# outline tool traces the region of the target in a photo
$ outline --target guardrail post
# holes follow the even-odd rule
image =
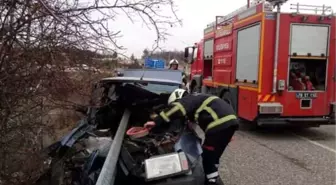
[[[96,183],[96,185],[114,185],[115,176],[116,172],[116,167],[122,143],[126,130],[129,120],[130,114],[131,114],[129,110],[125,109],[124,113],[115,136],[113,139],[112,143],[100,174]]]

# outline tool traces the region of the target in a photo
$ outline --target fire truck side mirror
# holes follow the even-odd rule
[[[184,53],[184,57],[187,59],[189,56],[189,49],[190,48],[186,47]]]
[[[193,45],[193,47],[186,47],[184,52],[185,62],[189,64],[192,64],[194,61],[195,48],[196,49]],[[189,53],[190,49],[192,49],[191,53],[190,55],[190,51]]]

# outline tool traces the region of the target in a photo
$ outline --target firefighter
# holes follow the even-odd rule
[[[176,59],[172,59],[169,63],[169,69],[174,70],[178,70],[179,63]]]
[[[169,69],[172,70],[178,70],[179,63],[176,59],[172,59],[169,63]],[[185,87],[187,84],[187,78],[185,73],[183,70],[182,75],[182,81],[184,84]]]
[[[205,139],[203,145],[203,155],[202,153],[204,170],[206,177],[206,185],[215,184],[223,184],[219,176],[218,171],[219,161],[221,156],[232,137],[239,126],[237,118],[231,106],[226,102],[218,97],[204,94],[189,94],[183,89],[176,89],[170,96],[168,100],[168,107],[152,120],[155,120],[151,122],[147,122],[144,126],[150,129],[154,129],[153,131],[160,126],[167,124],[171,121],[177,120],[179,119],[186,120],[199,124],[200,128],[205,132]]]

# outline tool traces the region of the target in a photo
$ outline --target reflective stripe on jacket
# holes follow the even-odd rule
[[[154,119],[157,125],[167,123],[176,119],[189,119],[190,121],[198,123],[202,129],[206,132],[210,130],[214,130],[216,128],[222,127],[225,123],[229,123],[231,121],[232,124],[236,124],[236,121],[232,122],[231,120],[236,120],[237,118],[231,106],[216,96],[214,96],[203,94],[196,95],[188,95],[184,97],[178,101],[171,104]]]

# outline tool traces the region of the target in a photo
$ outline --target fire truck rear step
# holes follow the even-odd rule
[[[310,118],[304,117],[300,118],[294,117],[276,117],[272,118],[258,118],[257,126],[272,125],[287,125],[306,126],[319,126],[321,125],[336,124],[332,122],[329,117],[314,117]]]

